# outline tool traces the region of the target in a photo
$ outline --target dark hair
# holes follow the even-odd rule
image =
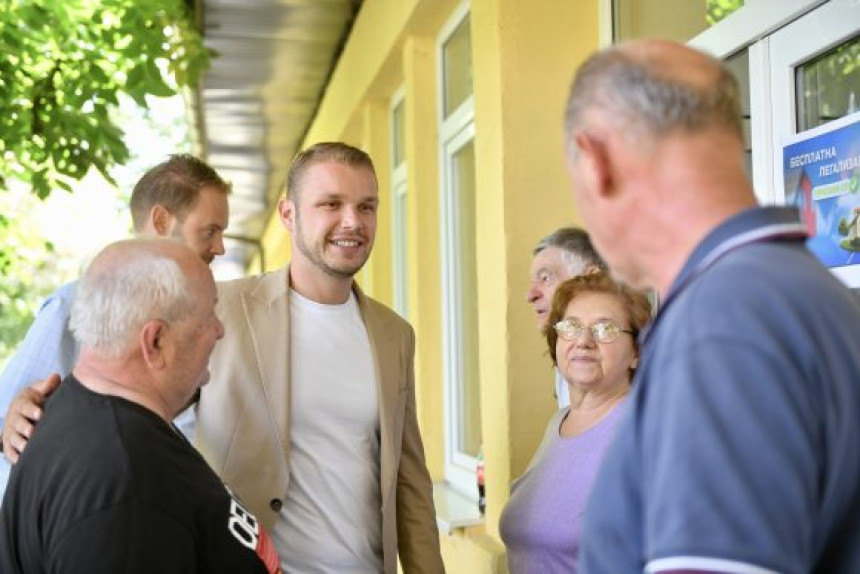
[[[614,280],[607,272],[601,272],[577,276],[564,281],[557,288],[554,295],[549,316],[544,332],[553,364],[557,365],[556,346],[558,336],[553,326],[564,317],[565,312],[570,302],[578,296],[584,293],[606,293],[617,297],[624,307],[634,338],[634,347],[638,350],[636,336],[639,332],[651,319],[651,305],[647,297],[643,292],[631,288]]]
[[[145,225],[151,211],[155,205],[160,205],[181,221],[194,204],[203,188],[211,188],[228,195],[232,188],[231,184],[222,179],[212,167],[197,157],[187,154],[176,154],[170,156],[168,160],[149,169],[137,183],[133,189],[130,204],[135,231],[141,231]]]
[[[299,188],[304,174],[313,164],[329,161],[338,163],[353,167],[362,167],[368,169],[376,177],[374,166],[372,160],[368,154],[362,150],[342,142],[320,142],[304,150],[295,156],[289,169],[286,182],[286,198],[294,202],[298,202]]]
[[[607,265],[594,248],[586,231],[580,228],[572,227],[562,227],[541,239],[533,251],[533,255],[536,255],[548,247],[556,247],[564,251],[564,260],[572,274],[579,263],[596,268],[598,270],[607,270]]]

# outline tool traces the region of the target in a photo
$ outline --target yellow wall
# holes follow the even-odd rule
[[[531,251],[539,238],[561,224],[574,222],[574,212],[564,165],[561,122],[565,98],[575,65],[598,46],[598,2],[523,2],[519,0],[476,0],[472,6],[478,184],[478,203],[482,206],[479,235],[479,251],[488,255],[481,260],[479,295],[481,309],[492,310],[481,314],[482,411],[488,492],[487,529],[495,535],[500,511],[506,501],[509,482],[523,472],[538,443],[555,405],[551,390],[551,367],[525,296]],[[499,392],[500,385],[506,386],[506,392]]]
[[[363,289],[372,294],[377,299],[390,306],[393,304],[393,290],[391,270],[391,204],[389,190],[391,189],[389,163],[386,159],[390,157],[390,129],[389,114],[387,102],[378,100],[369,100],[364,103],[362,113],[363,124],[362,129],[363,138],[360,146],[374,158],[381,197],[377,215],[378,225],[372,254],[362,271],[359,280]]]
[[[560,225],[577,222],[564,169],[561,122],[564,101],[574,67],[599,44],[598,0],[474,0],[470,6],[474,77],[478,268],[479,353],[482,428],[487,474],[488,506],[484,524],[441,536],[443,555],[449,573],[505,573],[504,549],[498,534],[498,517],[507,500],[510,481],[524,471],[553,409],[552,370],[525,296],[531,251],[538,239]],[[391,251],[389,106],[393,93],[404,88],[408,200],[409,318],[417,333],[416,390],[419,420],[430,470],[434,480],[444,480],[444,429],[439,189],[439,163],[437,115],[437,41],[441,29],[460,4],[458,0],[365,0],[304,145],[337,138],[363,147],[374,159],[379,177],[381,203],[374,254],[358,279],[370,295],[390,304],[393,296]],[[271,221],[264,239],[268,268],[278,267],[288,258],[288,240],[278,221]]]
[[[428,466],[434,480],[444,479],[444,427],[443,396],[441,392],[442,370],[441,285],[439,279],[440,260],[439,245],[438,162],[436,112],[436,72],[434,39],[425,35],[408,37],[402,47],[405,115],[408,204],[408,261],[410,320],[416,332],[416,400]]]

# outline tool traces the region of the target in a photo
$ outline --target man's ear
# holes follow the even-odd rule
[[[602,137],[591,132],[579,131],[573,135],[573,144],[577,149],[577,153],[581,155],[580,169],[584,170],[583,176],[587,181],[588,188],[593,190],[599,195],[604,196],[612,191],[614,184],[614,168],[611,158],[607,141]]]
[[[293,201],[285,197],[281,197],[278,204],[278,210],[280,218],[282,224],[288,231],[293,232],[294,230],[295,214],[296,207]]]
[[[140,346],[145,362],[152,368],[159,370],[163,369],[166,361],[165,351],[164,347],[166,343],[167,327],[166,322],[159,320],[149,320],[143,327],[140,332],[139,341]]]
[[[162,205],[156,204],[151,210],[149,215],[151,227],[156,234],[160,236],[168,236],[171,230],[171,225],[174,219],[173,215]]]

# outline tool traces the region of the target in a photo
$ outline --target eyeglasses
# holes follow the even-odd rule
[[[589,326],[587,326],[577,320],[568,318],[555,323],[553,327],[559,337],[565,340],[572,341],[579,339],[583,335],[585,328],[589,329],[594,340],[600,343],[611,343],[616,340],[620,333],[627,333],[633,335],[634,331],[622,329],[609,320],[601,320]]]

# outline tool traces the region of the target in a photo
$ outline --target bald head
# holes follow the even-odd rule
[[[170,322],[181,319],[191,311],[194,303],[192,289],[199,286],[199,281],[212,282],[211,273],[203,261],[191,250],[178,242],[157,238],[140,238],[113,243],[102,250],[90,264],[78,286],[70,320],[70,327],[79,344],[107,358],[115,358],[122,354],[135,340],[142,325],[152,319],[160,319]]]
[[[613,46],[590,57],[579,69],[572,84],[565,116],[565,127],[568,134],[587,127],[593,121],[609,122],[626,132],[649,139],[655,139],[679,131],[694,132],[713,127],[724,128],[742,140],[739,93],[736,80],[720,61],[704,53],[683,45],[661,40],[641,40]]]
[[[208,266],[189,248],[170,239],[130,239],[109,245],[91,263],[78,285],[70,320],[71,329],[82,348],[73,373],[84,386],[97,393],[121,397],[142,405],[168,422],[187,404],[196,390],[209,379],[208,360],[216,341],[223,336],[223,326],[214,311],[218,293]]]
[[[715,227],[738,212],[755,205],[755,197],[744,164],[744,146],[738,88],[735,79],[719,60],[685,45],[659,40],[643,40],[610,47],[591,56],[579,69],[572,84],[565,117],[568,169],[578,210],[597,248],[617,276],[636,287],[651,287],[664,294],[693,248]]]

